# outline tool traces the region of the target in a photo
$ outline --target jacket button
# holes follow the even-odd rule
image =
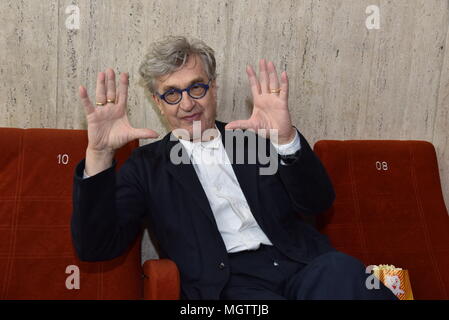
[[[219,265],[219,269],[224,269],[225,267],[225,265],[222,261]]]

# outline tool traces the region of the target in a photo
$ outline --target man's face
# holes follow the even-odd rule
[[[153,96],[159,108],[166,119],[172,130],[178,129],[186,129],[192,138],[193,134],[193,121],[200,121],[201,125],[201,135],[204,130],[215,127],[217,98],[216,100],[216,85],[215,80],[211,81],[209,89],[204,97],[197,99],[190,97],[186,91],[183,92],[181,101],[177,104],[173,105],[167,103],[156,95]],[[205,72],[201,58],[197,55],[189,56],[185,65],[180,69],[168,75],[159,78],[156,82],[156,89],[158,93],[162,94],[171,88],[184,89],[195,83],[202,83],[207,84],[210,80]]]

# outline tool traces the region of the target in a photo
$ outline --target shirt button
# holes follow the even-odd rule
[[[279,266],[279,263],[275,261],[274,260],[273,264],[275,267]]]
[[[219,269],[224,269],[225,267],[225,265],[222,261],[219,265]]]

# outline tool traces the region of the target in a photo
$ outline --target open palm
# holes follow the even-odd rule
[[[250,84],[254,104],[252,113],[249,119],[232,121],[226,127],[226,129],[248,129],[253,130],[257,133],[259,129],[265,129],[267,137],[270,130],[277,130],[278,140],[278,144],[283,144],[292,140],[295,134],[295,130],[292,126],[291,119],[288,107],[288,78],[286,72],[282,72],[279,84],[277,72],[275,66],[271,61],[267,63],[263,58],[259,63],[259,80],[252,67],[248,66],[246,70]]]
[[[128,92],[128,76],[125,72],[120,75],[119,85],[116,90],[115,75],[113,69],[109,69],[104,72],[100,72],[97,77],[96,96],[96,101],[104,105],[94,107],[88,96],[86,88],[80,85],[79,94],[86,114],[88,129],[88,148],[92,150],[101,152],[106,151],[115,151],[132,140],[139,139],[157,138],[159,134],[150,129],[136,129],[131,126],[126,112]]]

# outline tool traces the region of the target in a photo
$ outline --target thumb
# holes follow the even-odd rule
[[[238,120],[228,123],[225,127],[225,129],[231,130],[236,129],[250,129],[252,128],[252,124],[251,121],[247,120]]]
[[[133,129],[131,133],[132,138],[133,140],[138,139],[143,139],[158,138],[159,136],[160,135],[156,132],[150,129]]]

